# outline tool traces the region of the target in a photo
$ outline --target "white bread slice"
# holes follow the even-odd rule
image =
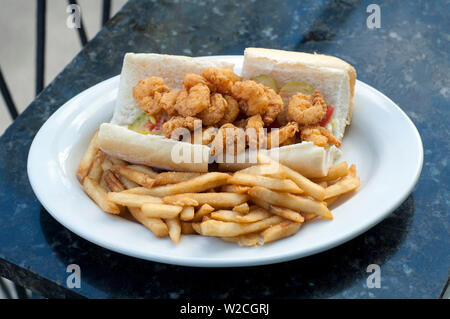
[[[326,103],[334,107],[334,112],[330,120],[332,133],[340,140],[342,140],[346,125],[350,124],[352,115],[354,90],[356,78],[356,71],[350,64],[336,57],[329,56],[318,54],[312,54],[279,50],[258,48],[246,48],[244,54],[244,61],[242,75],[245,80],[263,74],[272,77],[280,88],[288,82],[293,81],[298,81],[305,82],[321,92],[323,95]]]
[[[147,165],[163,169],[181,171],[208,172],[208,161],[210,148],[204,145],[181,142],[156,135],[148,135],[140,134],[131,130],[126,127],[104,122],[100,127],[97,139],[99,145],[102,150],[109,155],[119,158],[132,163]],[[180,154],[187,156],[187,158],[180,158]]]
[[[144,53],[127,53],[124,58],[120,79],[119,90],[113,117],[111,123],[119,125],[130,125],[142,112],[133,96],[133,87],[141,80],[153,76],[162,77],[167,85],[172,89],[181,88],[184,77],[187,73],[195,73],[200,74],[202,70],[208,67],[223,68],[228,68],[233,69],[234,64],[221,61],[202,59],[195,59],[191,57],[171,55]]]
[[[333,165],[334,161],[341,156],[342,152],[334,146],[327,148],[319,147],[310,142],[302,142],[268,150],[261,150],[261,153],[265,154],[284,165],[285,165],[299,172],[303,175],[309,178],[322,177],[327,175],[329,167]],[[246,151],[245,158],[241,158],[241,163],[239,163],[237,159],[235,163],[219,163],[219,170],[224,171],[236,171],[255,165],[254,159],[257,157],[253,153],[253,157],[249,161],[250,153]]]

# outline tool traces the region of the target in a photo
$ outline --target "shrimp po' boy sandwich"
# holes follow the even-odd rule
[[[206,172],[213,161],[217,170],[234,171],[254,164],[254,153],[261,151],[308,177],[324,177],[339,154],[345,128],[351,122],[356,71],[352,66],[339,58],[324,55],[255,48],[246,48],[241,75],[233,72],[234,64],[217,60],[199,59],[180,56],[126,53],[120,78],[119,92],[112,120],[101,125],[98,135],[99,146],[106,153],[132,163],[143,164],[163,169],[186,171]]]

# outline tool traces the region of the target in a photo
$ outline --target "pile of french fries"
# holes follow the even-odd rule
[[[78,168],[78,178],[88,196],[106,213],[124,216],[130,214],[157,237],[168,237],[177,244],[182,234],[212,236],[247,247],[261,245],[294,235],[300,229],[301,225],[317,217],[333,219],[329,207],[339,196],[357,189],[360,185],[360,179],[356,175],[356,166],[343,162],[330,168],[327,176],[312,180],[289,168],[259,153],[257,164],[232,174],[220,172],[201,173],[185,172],[166,172],[158,173],[148,166],[130,164],[113,157],[109,157],[98,148],[95,133]]]

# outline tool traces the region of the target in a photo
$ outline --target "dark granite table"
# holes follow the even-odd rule
[[[130,1],[38,97],[2,136],[0,142],[0,274],[47,297],[85,297],[94,298],[117,297],[176,298],[315,298],[439,298],[448,278],[449,264],[449,171],[448,162],[450,131],[448,127],[450,111],[449,45],[450,35],[449,1],[377,1],[381,8],[381,29],[368,29],[366,7],[374,1],[341,1],[290,1],[280,5],[273,1],[240,1],[233,4],[223,1],[156,1],[150,2]],[[413,192],[391,216],[366,233],[349,242],[329,251],[299,260],[273,265],[247,268],[205,269],[174,266],[139,260],[112,252],[90,243],[65,229],[44,210],[32,192],[26,173],[27,154],[33,138],[40,127],[55,110],[73,96],[95,84],[119,73],[124,52],[156,52],[197,56],[225,54],[241,54],[247,46],[268,47],[311,52],[316,51],[341,57],[356,66],[359,79],[373,86],[394,100],[409,116],[418,128],[423,140],[425,156],[422,174]],[[66,266],[73,263],[81,265],[82,289],[67,289],[66,284]],[[381,265],[381,289],[368,289],[366,267],[372,263]]]

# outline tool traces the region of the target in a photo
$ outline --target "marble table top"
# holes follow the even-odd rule
[[[371,1],[235,1],[134,1],[128,2],[67,66],[6,131],[0,139],[0,274],[46,297],[129,298],[366,298],[438,298],[449,278],[449,199],[450,109],[449,46],[450,34],[448,10],[450,1],[405,2],[401,1],[378,1],[381,12],[381,28],[368,29],[366,21],[370,14],[366,10]],[[204,269],[169,265],[140,260],[109,251],[88,242],[66,229],[52,218],[39,203],[30,186],[26,171],[27,154],[35,134],[52,113],[73,96],[97,83],[120,73],[123,56],[127,52],[151,52],[194,56],[240,54],[249,46],[265,47],[336,55],[356,66],[358,78],[386,94],[406,112],[418,128],[424,144],[424,162],[422,174],[412,193],[394,213],[369,231],[338,247],[310,257],[274,265],[245,268]],[[79,264],[82,272],[82,287],[71,289],[66,286],[67,264]],[[367,288],[367,267],[370,263],[381,266],[381,288]]]

